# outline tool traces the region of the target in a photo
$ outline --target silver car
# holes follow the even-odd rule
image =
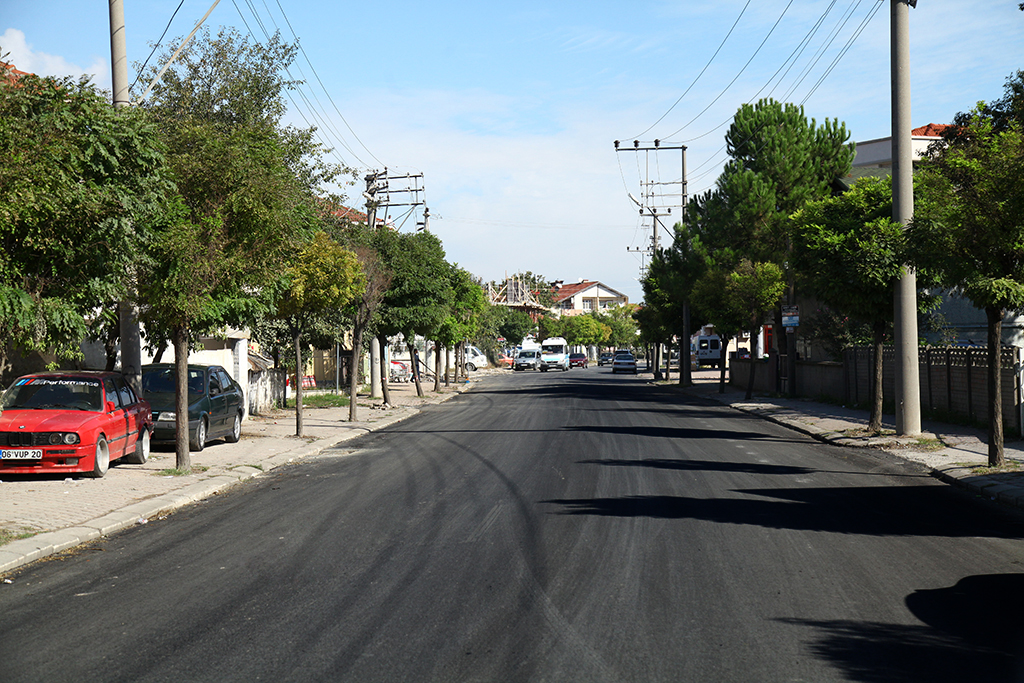
[[[612,363],[612,373],[623,372],[630,372],[635,375],[638,373],[637,363],[635,357],[630,354],[617,354]]]
[[[515,359],[513,365],[513,370],[518,371],[529,369],[539,370],[541,366],[541,350],[522,350]]]

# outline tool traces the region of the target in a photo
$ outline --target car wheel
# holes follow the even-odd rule
[[[190,442],[190,447],[192,451],[200,452],[204,449],[206,441],[207,429],[206,416],[201,417],[194,436],[193,437]]]
[[[109,447],[105,438],[100,436],[97,441],[95,450],[93,470],[86,475],[92,478],[101,478],[105,475],[109,468]]]
[[[475,364],[471,363],[466,363],[466,367],[468,371],[472,372],[476,371],[477,368],[476,368]]]
[[[131,464],[145,464],[148,460],[151,450],[151,439],[150,432],[147,428],[143,427],[136,442],[134,452],[124,458],[125,462]]]
[[[240,440],[241,430],[241,415],[236,412],[231,431],[225,438],[226,441],[230,443],[235,443]]]

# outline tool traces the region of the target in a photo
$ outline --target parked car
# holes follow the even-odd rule
[[[189,364],[188,369],[188,411],[190,448],[195,451],[202,451],[208,441],[223,437],[229,442],[238,442],[241,432],[241,422],[245,409],[244,392],[222,366]],[[175,390],[176,384],[174,363],[162,363],[143,366],[143,396],[152,405],[154,425],[153,443],[173,443],[176,438]]]
[[[520,371],[529,369],[540,370],[541,366],[541,351],[538,349],[527,349],[520,351],[514,362],[513,367],[514,371]]]
[[[571,353],[569,359],[570,367],[577,367],[586,368],[588,364],[588,359],[586,355],[582,353]]]
[[[615,354],[612,352],[606,352],[600,354],[598,361],[598,366],[611,365],[614,359]]]
[[[612,370],[613,374],[619,372],[630,372],[635,375],[638,373],[637,363],[635,358],[632,354],[624,353],[618,353],[614,358],[612,364]]]
[[[111,461],[142,464],[148,461],[153,420],[149,403],[139,397],[120,374],[111,372],[81,372],[32,373],[18,378],[0,399],[0,473],[55,474],[78,473],[97,478],[105,476]]]
[[[479,368],[486,368],[488,365],[488,360],[486,356],[478,347],[468,344],[465,348],[465,366],[467,371],[471,372],[475,371]]]
[[[503,353],[498,357],[497,364],[499,368],[511,368],[514,362],[514,358],[510,356]]]

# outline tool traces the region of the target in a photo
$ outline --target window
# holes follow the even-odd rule
[[[593,304],[592,300],[586,299],[583,302],[583,310],[588,311],[593,310]]]

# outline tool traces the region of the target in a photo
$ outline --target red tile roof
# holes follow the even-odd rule
[[[582,291],[599,284],[597,281],[587,281],[585,280],[581,282],[563,285],[559,288],[552,290],[555,303],[559,303],[569,298]]]
[[[30,74],[26,72],[16,69],[12,63],[0,62],[0,77],[7,81],[9,83],[14,83],[22,76]]]
[[[930,123],[925,126],[913,129],[912,134],[913,136],[936,137],[940,137],[944,131],[951,126],[947,124],[940,124]]]

